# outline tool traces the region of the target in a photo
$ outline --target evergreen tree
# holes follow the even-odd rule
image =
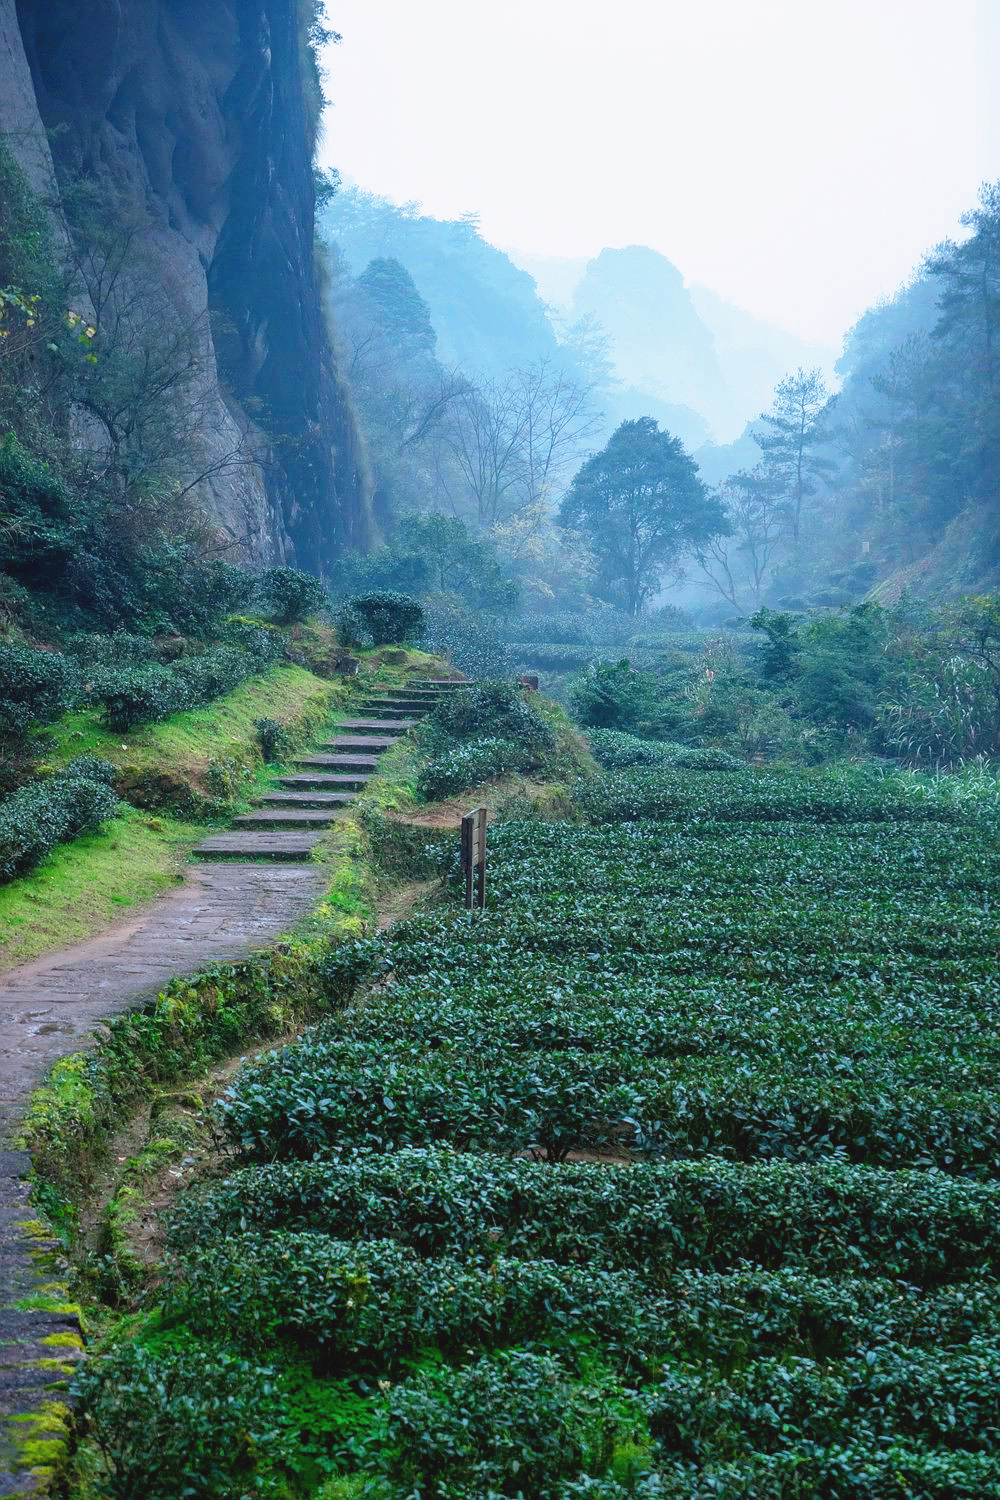
[[[837,465],[819,451],[830,439],[824,420],[831,403],[820,370],[805,371],[801,368],[788,376],[777,385],[772,412],[760,415],[769,430],[755,437],[765,456],[765,467],[784,490],[791,541],[794,547],[799,544],[804,503],[815,492],[817,481],[833,473]]]

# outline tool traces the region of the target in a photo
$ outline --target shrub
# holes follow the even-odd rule
[[[365,594],[349,601],[347,608],[362,621],[375,646],[399,644],[418,639],[424,629],[424,613],[419,603],[408,595],[387,591]]]
[[[86,754],[75,758],[67,765],[64,775],[76,779],[83,779],[106,784],[110,786],[114,784],[118,771],[114,764],[98,756]]]
[[[238,687],[246,678],[263,669],[274,659],[274,641],[265,632],[259,644],[261,656],[223,644],[201,654],[182,658],[171,667],[155,665],[103,669],[93,674],[90,685],[93,699],[104,704],[103,721],[113,732],[123,733],[140,724],[154,722],[213,700]]]
[[[601,661],[594,663],[573,682],[570,694],[571,711],[578,723],[585,727],[617,729],[640,734],[655,726],[659,716],[657,681],[650,673],[634,671],[626,658],[615,663]]]
[[[277,1423],[271,1370],[214,1351],[155,1355],[139,1344],[128,1343],[111,1354],[88,1362],[73,1384],[79,1405],[77,1422],[98,1453],[97,1494],[111,1500],[175,1500],[182,1495],[204,1500],[226,1500],[249,1491],[262,1495],[285,1493],[265,1471],[278,1456],[281,1436]]]
[[[60,653],[35,649],[21,645],[0,645],[0,736],[18,737],[34,726],[50,723],[71,708],[77,699],[81,686],[80,674],[76,664]]]
[[[630,1432],[640,1421],[637,1404],[631,1407],[622,1392],[611,1387],[573,1382],[556,1359],[542,1355],[511,1350],[457,1369],[424,1371],[394,1388],[386,1403],[383,1469],[389,1479],[393,1500],[418,1494],[436,1500],[463,1500],[472,1495],[530,1495],[537,1500],[557,1500],[565,1480],[580,1478],[582,1471],[601,1473],[610,1467],[616,1439]]]
[[[483,738],[507,741],[541,754],[552,752],[556,737],[523,690],[509,682],[485,679],[450,692],[440,700],[426,722],[430,738],[445,744],[448,740],[463,742]]]
[[[193,705],[185,684],[169,667],[150,665],[137,667],[117,667],[101,669],[93,674],[89,686],[93,700],[103,705],[102,721],[113,733],[126,733],[139,724],[158,721]]]
[[[534,759],[530,748],[503,739],[487,738],[446,751],[432,759],[418,774],[417,789],[420,796],[429,801],[447,797],[491,779],[529,767]]]
[[[160,660],[160,652],[155,641],[149,636],[135,634],[122,630],[111,634],[93,633],[78,633],[68,637],[66,649],[84,670],[130,667],[155,663]]]
[[[260,576],[257,585],[257,594],[267,606],[273,620],[280,625],[298,624],[323,610],[328,604],[327,594],[320,580],[313,575],[294,568],[281,566],[269,569]]]
[[[119,803],[109,784],[111,767],[93,757],[84,757],[65,772],[45,782],[36,782],[24,787],[0,805],[0,879],[8,880],[31,869],[56,846],[116,815]]]
[[[444,656],[469,677],[479,679],[487,678],[500,679],[513,675],[515,660],[512,650],[504,641],[502,628],[496,619],[469,613],[458,606],[438,600],[428,604],[425,611],[427,624],[425,634],[426,649]]]
[[[286,728],[275,720],[266,717],[255,720],[255,733],[264,761],[269,764],[275,764],[287,759],[294,749],[294,743]]]
[[[335,625],[338,641],[341,646],[348,649],[369,646],[373,641],[364,617],[351,605],[343,605],[338,611],[335,618]]]
[[[587,735],[587,740],[595,759],[605,770],[622,770],[643,766],[663,765],[671,760],[672,755],[684,748],[668,742],[649,740],[619,730],[604,728],[591,728]]]
[[[281,660],[285,653],[285,643],[273,626],[264,625],[253,619],[236,616],[226,622],[222,635],[225,644],[247,652],[261,662]]]

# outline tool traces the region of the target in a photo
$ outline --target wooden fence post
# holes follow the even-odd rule
[[[465,905],[468,910],[485,909],[486,882],[486,842],[487,810],[485,806],[479,806],[463,816],[461,827],[461,861],[466,884],[465,895]]]

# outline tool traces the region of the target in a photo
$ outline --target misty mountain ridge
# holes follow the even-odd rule
[[[508,248],[510,258],[534,277],[541,297],[568,322],[589,312],[611,337],[616,373],[627,385],[691,412],[692,406],[713,431],[708,435],[721,444],[734,441],[757,414],[769,405],[775,385],[791,370],[818,366],[831,373],[837,353],[833,348],[803,339],[744,310],[703,285],[688,282],[668,258],[648,247],[637,245],[604,250],[596,258],[543,256]]]
[[[687,284],[681,270],[661,253],[643,245],[604,249],[593,259],[538,256],[493,246],[482,236],[474,215],[447,222],[422,213],[418,204],[400,205],[350,185],[338,193],[321,216],[320,231],[336,245],[345,270],[357,277],[374,257],[393,257],[405,266],[429,308],[442,362],[463,367],[471,376],[496,377],[540,358],[565,359],[565,330],[586,317],[597,323],[609,339],[608,355],[617,384],[601,393],[610,424],[641,415],[652,415],[691,448],[734,440],[770,401],[776,382],[799,365],[832,368],[836,351],[804,341],[735,307],[707,288]]]

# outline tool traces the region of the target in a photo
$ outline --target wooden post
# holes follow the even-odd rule
[[[465,905],[468,910],[485,909],[486,863],[486,840],[487,810],[485,806],[479,806],[463,816],[461,827],[461,861],[466,884]]]

